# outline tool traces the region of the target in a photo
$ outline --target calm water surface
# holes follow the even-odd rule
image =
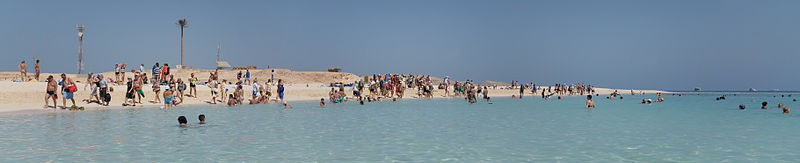
[[[726,101],[714,101],[715,95],[703,95],[665,96],[666,103],[639,104],[642,98],[656,99],[654,95],[626,96],[624,100],[610,100],[595,97],[598,108],[589,112],[583,107],[584,97],[567,97],[563,100],[543,100],[537,97],[528,97],[524,99],[496,98],[493,104],[482,103],[470,105],[457,99],[389,101],[372,103],[362,106],[353,103],[332,105],[322,110],[315,102],[295,103],[295,109],[282,109],[276,104],[246,106],[230,108],[218,106],[201,106],[164,110],[152,108],[0,115],[0,162],[116,162],[121,161],[146,162],[364,162],[578,162],[800,162],[800,105],[789,97],[769,95],[750,95],[728,96]],[[768,101],[773,108],[780,103],[796,109],[797,113],[783,116],[778,109],[758,110],[761,101]],[[186,115],[190,123],[200,127],[177,127],[176,117]],[[206,114],[208,124],[198,125],[198,114]],[[739,104],[747,105],[747,110],[737,110]]]

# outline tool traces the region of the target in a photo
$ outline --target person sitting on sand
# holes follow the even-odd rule
[[[21,76],[21,80],[19,81],[25,82],[27,77],[26,69],[26,65],[24,60],[22,60],[20,65],[18,66]]]
[[[199,124],[205,124],[205,120],[206,118],[204,114],[201,114],[198,116],[199,122],[200,120]]]
[[[321,98],[320,103],[320,107],[322,108],[326,108],[326,105],[324,101],[324,98]]]
[[[54,104],[53,108],[57,108],[57,101],[56,103],[57,96],[55,93],[56,90],[58,86],[58,84],[55,80],[51,74],[46,80],[47,80],[47,84],[45,102],[45,108],[49,107],[48,101],[51,97]]]
[[[62,73],[61,75],[62,79],[62,88],[61,90],[63,95],[62,102],[62,106],[66,106],[66,101],[67,99],[71,100],[72,104],[72,107],[75,107],[76,104],[74,99],[73,98],[73,91],[70,91],[70,87],[72,87],[72,89],[76,90],[76,86],[73,80],[67,77],[66,76],[66,75]]]
[[[233,107],[231,106],[235,106],[237,103],[234,97],[234,95],[230,94],[228,100],[227,105]]]
[[[587,95],[586,107],[589,108],[594,108],[595,106],[595,105],[592,99],[592,95]]]
[[[761,109],[768,109],[767,104],[768,104],[765,100],[763,103],[762,101],[762,105]]]
[[[790,108],[788,107],[783,107],[783,114],[789,114],[790,112]]]
[[[178,118],[179,126],[182,127],[187,127],[189,126],[187,120],[185,116],[179,116]]]

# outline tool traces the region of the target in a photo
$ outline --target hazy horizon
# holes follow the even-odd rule
[[[236,66],[249,66],[286,68],[298,71],[324,71],[330,67],[342,67],[344,71],[361,75],[376,73],[406,73],[450,76],[456,80],[496,81],[507,82],[514,80],[544,84],[580,82],[610,88],[686,90],[701,86],[704,90],[745,90],[752,87],[761,90],[800,90],[799,77],[793,75],[798,67],[793,61],[800,60],[800,21],[799,1],[648,1],[626,0],[598,1],[477,1],[466,0],[418,1],[387,1],[345,0],[341,1],[184,1],[0,1],[0,32],[4,37],[0,41],[4,63],[0,65],[0,71],[17,71],[16,65],[23,59],[29,63],[29,72],[33,72],[33,52],[42,62],[42,72],[76,73],[78,47],[77,24],[85,25],[84,56],[87,72],[111,72],[115,63],[126,62],[131,70],[143,63],[148,70],[156,62],[178,65],[180,61],[180,29],[176,23],[179,18],[186,18],[189,23],[185,31],[185,61],[187,66],[209,69],[214,67],[218,44],[222,43],[222,59]]]

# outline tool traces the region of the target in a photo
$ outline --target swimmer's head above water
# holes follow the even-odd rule
[[[184,116],[179,116],[178,119],[179,125],[182,126],[188,126],[186,117]]]
[[[200,122],[198,123],[202,124],[205,124],[205,119],[206,119],[204,114],[200,114],[198,117],[198,118]]]

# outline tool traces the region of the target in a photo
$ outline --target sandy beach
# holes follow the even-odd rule
[[[275,69],[275,78],[284,80],[286,84],[286,92],[285,101],[293,102],[319,100],[321,98],[327,99],[330,89],[329,84],[335,82],[351,83],[362,78],[352,73],[334,72],[300,72],[283,69]],[[18,72],[0,72],[0,89],[5,90],[0,92],[0,113],[19,113],[65,111],[61,109],[44,108],[44,101],[46,86],[46,82],[14,82],[20,78]],[[96,103],[89,103],[82,101],[88,98],[91,92],[90,87],[86,87],[85,78],[80,78],[75,74],[67,74],[68,77],[78,82],[79,91],[75,93],[75,99],[78,105],[84,107],[88,110],[131,108],[160,107],[163,103],[153,103],[154,95],[149,83],[144,86],[145,98],[142,99],[142,103],[135,106],[122,106],[126,85],[113,85],[112,99],[109,106],[103,106]],[[198,97],[184,97],[184,101],[176,107],[200,105],[211,105],[210,88],[204,85],[197,85]],[[187,79],[193,72],[200,82],[207,81],[212,70],[184,69],[174,69],[170,71],[176,78]],[[489,96],[494,97],[506,97],[518,94],[519,89],[504,89],[501,85],[508,84],[501,82],[486,82],[492,85],[500,85],[495,89],[490,89]],[[271,69],[264,70],[251,70],[251,80],[257,80],[261,84],[271,77]],[[219,70],[220,78],[235,82],[238,70]],[[631,89],[618,89],[596,88],[597,94],[610,94],[616,90],[623,94],[629,93]],[[417,99],[415,90],[408,89],[405,99]],[[444,90],[436,89],[434,93],[434,98],[446,98],[443,94]],[[244,89],[247,99],[252,89],[252,85],[245,85]],[[637,93],[641,92],[648,93],[665,92],[656,90],[633,90]],[[59,76],[59,74],[43,73],[39,76],[43,80],[49,75]],[[114,77],[113,72],[101,73],[106,77]],[[433,78],[434,84],[441,83],[441,78]],[[348,87],[347,96],[351,98],[352,94]],[[61,107],[61,96],[57,101]],[[126,78],[134,73],[128,72]],[[540,96],[532,94],[525,94],[529,96]],[[222,102],[215,105],[224,105]],[[28,77],[33,77],[30,72]],[[145,72],[150,74],[149,69]],[[72,103],[67,101],[68,106]],[[275,86],[271,88],[276,91]]]

